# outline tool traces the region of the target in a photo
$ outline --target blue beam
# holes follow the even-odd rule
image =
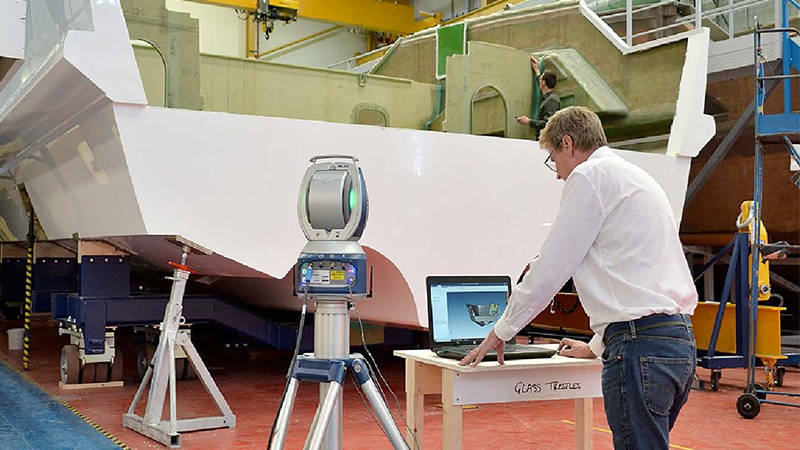
[[[782,47],[782,58],[783,74],[784,76],[789,75],[791,66],[790,59],[791,52],[789,44],[792,42],[789,37],[788,33],[781,33]],[[791,114],[791,79],[783,79],[784,105],[784,114]],[[781,3],[782,11],[782,22],[781,26],[784,28],[788,28],[789,24],[789,1],[785,0]]]
[[[791,134],[796,134],[800,129],[800,114],[796,113],[783,114],[776,114],[760,115],[758,119],[758,135],[761,136]]]
[[[701,367],[709,369],[736,368],[746,367],[746,360],[743,356],[733,355],[731,356],[714,356],[712,357],[706,356],[700,359],[699,364]]]
[[[789,60],[790,64],[795,70],[800,71],[800,46],[791,39],[787,39],[788,41],[788,48]]]

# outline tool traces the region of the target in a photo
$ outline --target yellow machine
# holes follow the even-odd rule
[[[747,232],[750,236],[749,241],[752,246],[754,239],[754,233],[752,205],[752,201],[746,201],[741,203],[741,211],[736,224],[740,232]],[[768,301],[771,296],[771,290],[769,276],[769,262],[762,259],[759,264],[758,273],[758,293],[759,291],[758,301]],[[760,234],[760,241],[765,245],[768,241],[768,234],[762,220]],[[752,270],[751,263],[748,268],[748,274]]]
[[[707,351],[707,355],[699,361],[699,366],[712,369],[711,384],[712,390],[718,390],[721,368],[742,366],[724,363],[717,364],[712,361],[716,358],[731,358],[727,356],[715,356],[716,352],[729,355],[738,355],[744,365],[746,355],[747,317],[748,300],[750,295],[748,287],[751,264],[750,252],[754,242],[755,232],[752,211],[752,201],[744,201],[741,206],[741,211],[735,222],[739,232],[735,235],[733,250],[729,263],[729,268],[721,300],[726,303],[722,310],[719,302],[707,301],[699,302],[692,318],[696,341],[698,349]],[[757,306],[757,312],[755,356],[765,365],[768,388],[773,385],[773,373],[778,361],[788,358],[782,354],[780,316],[785,307]],[[766,301],[772,296],[769,278],[769,263],[760,257],[758,272],[758,302]],[[762,246],[767,243],[767,231],[762,222],[759,232]],[[778,371],[777,385],[781,385],[784,367]],[[735,293],[735,298],[728,301],[728,292]],[[748,267],[746,274],[742,280],[743,267]],[[715,259],[725,253],[725,248]],[[713,337],[716,328],[716,342]],[[744,311],[737,311],[741,307]]]
[[[762,359],[785,359],[781,354],[781,336],[780,313],[786,309],[785,307],[759,306],[757,320],[756,356]],[[692,318],[693,326],[698,349],[707,351],[719,304],[718,302],[699,302]],[[726,304],[716,348],[716,352],[729,353],[737,353],[736,342],[737,337],[736,320],[736,306],[732,304]]]

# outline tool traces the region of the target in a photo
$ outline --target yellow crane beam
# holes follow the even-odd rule
[[[407,1],[347,0],[299,0],[298,17],[331,22],[343,25],[360,27],[369,30],[398,34],[409,34],[438,24],[440,20],[435,17],[427,17],[419,21],[415,20],[413,6]]]
[[[440,17],[427,17],[417,21],[414,15],[414,9],[409,0],[385,1],[371,0],[269,0],[270,6],[282,8],[297,9],[297,16],[303,18],[329,22],[341,25],[358,27],[367,30],[385,32],[395,34],[408,34],[437,25],[440,21]],[[189,0],[194,2],[254,11],[258,8],[258,0]]]
[[[196,3],[200,3],[213,5],[253,11],[257,10],[257,0],[189,0]]]

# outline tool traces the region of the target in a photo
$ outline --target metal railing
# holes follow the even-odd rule
[[[780,13],[779,6],[780,0],[625,0],[624,4],[619,0],[580,0],[581,13],[590,21],[625,53],[677,40],[704,26],[716,27],[720,30],[713,35],[718,41],[722,32],[729,39],[752,32],[755,28],[752,18],[757,15],[763,18],[772,18],[772,22],[762,20],[762,23],[773,23]],[[664,10],[660,26],[645,28],[641,25],[654,18],[653,11],[674,8],[672,14]],[[624,17],[624,32],[620,27]],[[797,11],[792,16],[800,15]]]

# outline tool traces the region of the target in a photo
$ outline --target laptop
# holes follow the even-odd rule
[[[506,276],[428,276],[426,280],[427,290],[429,331],[433,350],[438,356],[453,359],[462,359],[484,339],[505,310],[511,291],[510,277]],[[556,354],[555,350],[534,345],[506,344],[504,354],[505,359],[547,358]],[[492,350],[482,360],[494,361],[497,359],[496,351]]]

